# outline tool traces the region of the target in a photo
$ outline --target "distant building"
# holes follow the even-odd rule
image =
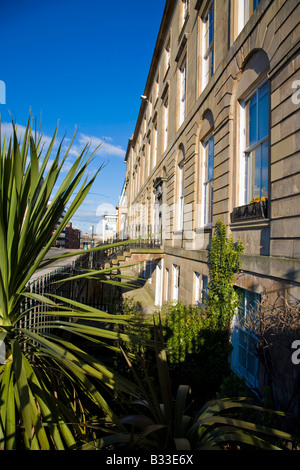
[[[125,192],[126,186],[126,181],[125,181],[123,186],[119,200],[119,204],[116,208],[117,212],[117,225],[116,230],[118,239],[122,240],[126,239],[128,234],[127,231],[127,207],[126,190]]]
[[[72,227],[72,223],[70,222],[66,225],[65,232],[65,248],[74,249],[80,249],[81,230]]]
[[[65,228],[64,228],[59,235],[55,242],[53,246],[56,247],[60,248],[64,248],[65,246]],[[64,211],[57,224],[53,233],[54,234],[56,229],[61,222],[62,222],[63,218],[65,215],[65,211]]]
[[[102,215],[103,225],[103,242],[112,241],[116,239],[117,225],[117,221],[118,217],[117,213],[115,214],[104,214]]]

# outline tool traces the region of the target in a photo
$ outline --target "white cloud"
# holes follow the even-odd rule
[[[109,137],[105,137],[102,139],[98,137],[81,133],[79,135],[79,143],[83,146],[90,144],[90,150],[93,151],[99,146],[99,148],[96,153],[99,155],[104,155],[115,156],[119,157],[124,158],[125,154],[125,150],[124,150],[119,146],[114,145],[108,142],[113,140]]]
[[[105,158],[109,156],[125,158],[125,151],[119,146],[113,145],[113,139],[107,136],[102,138],[91,135],[80,133],[76,137],[70,150],[69,155],[63,166],[63,173],[67,172],[70,168],[74,160],[74,156],[77,157],[83,149],[86,144],[90,144],[89,153],[100,145],[96,154]],[[93,199],[86,199],[71,219],[75,227],[86,232],[91,225],[95,225],[95,230],[102,231],[102,215],[105,213],[115,213],[115,206],[112,204]],[[12,134],[12,124],[9,122],[1,122],[1,135],[2,143],[5,133],[8,140]],[[61,137],[57,137],[53,150],[53,157],[51,154],[45,171],[49,171],[55,154],[61,141]],[[18,124],[16,127],[18,140],[21,142],[25,134],[26,126]],[[44,151],[47,149],[53,137],[46,135],[42,135],[42,143],[44,143]],[[61,154],[63,158],[71,140],[70,138],[64,138]],[[95,168],[89,168],[89,178],[98,170]],[[59,187],[59,182],[57,182],[53,190],[54,195]],[[70,199],[68,206],[75,196]],[[60,176],[64,178],[65,174]],[[103,198],[107,196],[102,194]]]
[[[4,135],[6,135],[6,139],[9,140],[13,132],[13,130],[12,123],[3,122],[5,123],[1,123],[1,129],[2,141],[4,137]],[[26,131],[26,126],[20,125],[21,124],[16,124],[16,129],[17,137],[19,141],[22,141]],[[42,138],[41,143],[47,148],[50,144],[52,139],[53,138],[46,135],[42,135]],[[32,132],[34,136],[34,129],[32,129]],[[37,132],[38,134],[38,129]]]
[[[75,139],[68,153],[70,157],[77,157],[82,151],[86,145],[89,145],[89,152],[93,152],[98,147],[96,154],[103,157],[114,156],[124,158],[125,152],[120,146],[114,145],[113,146],[111,137],[106,137],[100,138],[96,136],[80,133]],[[2,141],[5,133],[8,140],[12,134],[12,124],[4,121],[1,125],[1,129]],[[25,134],[26,127],[22,125],[17,124],[16,127],[18,140],[21,142]],[[45,151],[51,143],[52,137],[42,134],[42,144]],[[63,143],[61,154],[63,156],[67,150],[71,139],[65,137]],[[68,159],[63,166],[63,171],[66,172],[70,170],[71,163]],[[61,140],[58,136],[52,150],[56,152],[61,141]],[[50,161],[46,169],[49,169]]]
[[[97,216],[101,216],[104,214],[114,214],[116,213],[116,209],[114,205],[110,203],[104,202],[106,203],[102,203],[97,206],[96,213]]]

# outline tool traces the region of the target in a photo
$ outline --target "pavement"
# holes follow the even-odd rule
[[[42,277],[54,271],[63,267],[72,265],[73,261],[75,261],[80,255],[74,255],[72,256],[54,260],[53,263],[49,264],[47,267],[41,268],[36,271],[31,278],[30,283],[37,279]],[[80,250],[65,249],[61,248],[56,248],[52,247],[48,252],[44,259],[45,260],[53,258],[69,253],[75,253]]]
[[[135,287],[124,291],[122,295],[123,299],[129,299],[135,302],[139,302],[143,309],[144,313],[148,314],[152,314],[156,309],[154,303],[154,299],[149,290],[145,284],[146,279],[139,279],[134,271],[130,268],[124,268],[121,270],[121,274],[128,276],[134,277],[136,279],[132,281],[128,280],[124,280],[121,282],[133,284],[135,285]]]
[[[154,303],[154,299],[146,285],[145,286],[147,279],[139,278],[131,267],[121,268],[121,273],[126,276],[130,276],[133,280],[127,279],[121,281],[125,283],[134,284],[133,288],[125,288],[122,294],[124,299],[130,299],[135,302],[139,302],[146,314],[152,314],[156,309]],[[31,278],[31,282],[56,270],[65,266],[69,266],[81,255],[75,255],[68,257],[54,260],[51,264],[44,268],[38,269]],[[48,259],[68,253],[77,252],[78,250],[65,249],[61,248],[51,248],[44,259]]]

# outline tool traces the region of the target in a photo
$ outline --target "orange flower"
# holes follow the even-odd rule
[[[255,202],[265,201],[269,198],[265,197],[262,197],[260,198],[256,198],[250,201],[250,204],[257,203]]]

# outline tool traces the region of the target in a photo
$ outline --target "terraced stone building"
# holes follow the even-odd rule
[[[157,305],[177,299],[185,303],[202,303],[209,280],[208,250],[214,226],[220,218],[226,225],[234,240],[240,239],[243,243],[242,269],[235,280],[241,299],[240,311],[246,311],[266,291],[271,298],[282,292],[294,301],[300,298],[300,75],[299,36],[300,4],[298,0],[167,0],[134,131],[127,148],[125,190],[127,210],[127,237],[154,235],[163,250],[163,257],[148,273]],[[251,336],[237,333],[231,360],[233,370],[245,377],[248,384],[257,388],[259,377],[257,360],[251,353]]]

